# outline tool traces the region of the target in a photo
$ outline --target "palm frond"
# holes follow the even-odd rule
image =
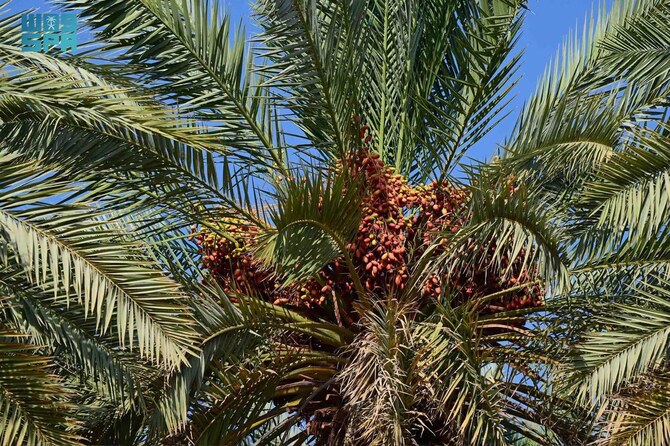
[[[291,121],[296,124],[315,149],[323,153],[341,157],[348,150],[354,136],[351,130],[351,123],[356,113],[358,94],[363,77],[358,75],[362,69],[366,43],[363,27],[366,14],[365,2],[344,3],[331,1],[283,0],[255,2],[254,8],[263,32],[261,39],[264,47],[261,55],[269,60],[271,64],[259,66],[259,71],[270,75],[265,84],[281,91],[283,104],[292,111]]]
[[[545,198],[524,186],[524,177],[514,178],[496,173],[491,177],[485,170],[476,179],[477,185],[470,200],[471,215],[466,224],[455,233],[443,233],[444,239],[448,241],[449,249],[441,253],[437,243],[433,248],[439,255],[433,254],[432,249],[424,254],[426,265],[425,273],[433,271],[437,268],[443,268],[450,272],[466,270],[484,265],[487,261],[504,276],[508,274],[513,261],[523,253],[524,259],[522,269],[530,271],[537,266],[538,270],[534,272],[548,284],[559,289],[569,288],[569,274],[570,260],[565,247],[566,238],[561,227],[560,214],[552,212]],[[494,248],[492,259],[485,260],[489,248]],[[508,266],[502,267],[504,256],[509,262]],[[481,250],[472,248],[482,245],[488,249]]]
[[[217,128],[215,134],[221,145],[240,149],[261,169],[286,173],[287,162],[280,144],[282,140],[281,131],[276,128],[275,112],[266,88],[259,85],[263,78],[255,78],[248,68],[254,61],[254,51],[247,52],[244,32],[241,28],[235,32],[229,14],[223,14],[219,2],[189,2],[146,0],[131,3],[121,0],[111,0],[103,2],[82,0],[63,2],[68,9],[80,11],[80,16],[93,24],[106,44],[97,50],[97,54],[109,54],[121,49],[119,60],[145,73],[142,82],[157,91],[164,99],[179,105],[182,113],[192,113],[195,118]]]
[[[591,333],[576,349],[573,361],[575,371],[579,377],[580,385],[578,391],[585,400],[595,401],[615,391],[631,379],[651,368],[657,366],[665,358],[668,339],[670,332],[670,315],[668,314],[667,291],[654,286],[651,290],[638,289],[635,295],[640,303],[636,305],[615,304],[597,318],[607,329],[603,331]],[[642,303],[647,304],[647,308],[643,307]]]
[[[590,22],[584,24],[582,36],[575,32],[566,39],[553,64],[549,66],[533,97],[527,104],[518,121],[515,135],[506,149],[507,156],[518,159],[524,166],[531,162],[533,169],[552,180],[560,176],[588,172],[606,160],[626,141],[628,129],[632,126],[661,116],[656,109],[660,100],[667,96],[667,86],[661,77],[643,82],[626,69],[622,60],[617,66],[607,61],[625,55],[610,51],[623,32],[639,33],[639,25],[665,7],[658,1],[627,2],[618,0],[607,11],[604,5],[592,14]],[[627,56],[632,60],[637,55],[645,57],[634,50]]]
[[[294,282],[313,276],[329,262],[342,255],[348,258],[346,246],[356,233],[361,217],[359,206],[362,194],[356,183],[343,174],[330,178],[306,174],[303,178],[289,179],[278,190],[276,197],[276,208],[270,209],[270,219],[275,227],[260,236],[259,257],[271,265],[283,276],[286,282]]]
[[[147,256],[140,242],[131,241],[117,223],[84,203],[46,205],[41,201],[56,196],[67,197],[73,187],[53,178],[35,173],[37,165],[33,163],[9,164],[14,157],[3,153],[1,163],[9,167],[3,171],[0,193],[0,225],[4,240],[25,270],[28,278],[63,299],[62,304],[69,304],[70,293],[77,297],[86,317],[94,317],[97,329],[104,333],[109,331],[112,318],[116,321],[116,333],[122,345],[132,348],[135,344],[142,356],[173,365],[184,361],[193,344],[193,321],[182,301],[183,297],[178,285],[155,267]]]
[[[388,306],[379,305],[374,313],[367,313],[365,324],[367,329],[357,337],[349,347],[351,351],[351,364],[337,376],[342,383],[342,391],[346,400],[350,429],[346,434],[350,442],[359,441],[375,445],[393,444],[398,445],[411,445],[412,428],[420,423],[420,412],[414,407],[418,374],[414,341],[411,335],[411,326],[403,311],[396,302],[391,301]]]
[[[54,365],[48,357],[36,354],[37,347],[20,342],[25,336],[7,329],[1,329],[0,335],[0,439],[3,444],[24,444],[30,446],[43,444],[66,445],[74,445],[78,443],[72,420],[68,415],[72,416],[74,408],[66,402],[66,396],[70,393],[60,378],[54,374]]]
[[[597,228],[625,232],[632,242],[653,239],[668,218],[667,192],[670,181],[668,158],[670,146],[664,124],[660,124],[657,130],[641,132],[632,144],[620,153],[615,154],[595,172],[594,178],[585,185],[580,198],[592,215],[588,216],[596,220]]]
[[[669,385],[667,370],[653,370],[646,374],[638,381],[624,391],[618,394],[610,407],[610,415],[609,424],[606,428],[607,437],[601,444],[608,445],[645,446],[661,446],[670,441],[670,396],[668,392]]]

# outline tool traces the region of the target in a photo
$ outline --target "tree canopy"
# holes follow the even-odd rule
[[[56,3],[91,28],[93,39],[76,54],[21,52],[20,16],[3,13],[0,26],[0,443],[10,445],[564,445],[670,445],[670,276],[670,197],[670,4],[663,0],[618,0],[596,9],[584,28],[568,35],[493,161],[470,162],[464,157],[505,115],[523,57],[516,45],[528,6],[520,0],[256,0],[253,4],[258,33],[250,37],[219,2],[200,0],[60,0]]]

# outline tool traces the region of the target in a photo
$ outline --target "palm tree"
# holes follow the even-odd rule
[[[597,12],[580,37],[572,35],[519,117],[516,128],[494,162],[467,166],[461,159],[502,118],[521,57],[514,49],[522,24],[525,2],[508,0],[339,1],[327,0],[258,0],[254,5],[259,34],[249,41],[216,2],[163,0],[68,0],[61,5],[78,13],[96,32],[90,49],[75,56],[20,52],[16,15],[0,21],[0,219],[1,239],[0,438],[3,444],[380,444],[667,444],[670,430],[666,345],[670,318],[666,247],[668,143],[666,122],[670,4],[657,0],[622,1]]]

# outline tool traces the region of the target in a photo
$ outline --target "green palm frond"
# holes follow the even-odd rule
[[[87,315],[95,316],[98,329],[106,333],[113,318],[121,344],[130,348],[137,347],[141,355],[156,361],[162,358],[167,364],[176,364],[184,361],[193,344],[193,334],[189,328],[193,323],[184,305],[178,304],[182,296],[177,285],[160,272],[150,267],[151,263],[142,254],[141,245],[122,241],[123,233],[106,222],[92,220],[76,225],[66,225],[65,222],[83,218],[81,212],[53,208],[51,221],[39,219],[27,212],[2,212],[0,221],[4,230],[31,279],[47,288],[55,290],[62,286],[67,290],[73,289]]]
[[[260,236],[259,256],[283,275],[286,282],[294,282],[313,276],[328,263],[343,254],[349,266],[351,262],[346,246],[356,233],[361,219],[360,204],[362,194],[356,182],[341,174],[331,178],[307,174],[301,178],[287,180],[276,192],[276,207],[270,210],[269,218],[275,227]]]
[[[141,355],[155,361],[161,360],[173,365],[185,361],[194,344],[193,321],[181,300],[183,295],[177,284],[153,267],[140,242],[128,241],[127,235],[114,220],[104,219],[104,214],[83,203],[48,205],[41,203],[50,197],[72,195],[72,185],[35,173],[41,165],[33,163],[10,164],[14,157],[3,152],[0,162],[9,168],[3,170],[0,193],[0,225],[5,243],[12,247],[12,254],[23,267],[30,281],[38,284],[69,305],[68,295],[73,294],[84,311],[84,316],[95,318],[97,329],[103,333],[109,332],[111,320],[115,320],[115,331],[122,345],[138,348]]]
[[[661,117],[656,108],[668,94],[667,85],[661,76],[644,82],[624,67],[625,63],[613,64],[607,62],[618,56],[632,61],[637,55],[644,57],[643,52],[634,51],[627,55],[614,52],[614,44],[624,32],[634,34],[640,32],[640,23],[645,22],[664,8],[663,2],[650,0],[638,2],[616,1],[609,10],[603,5],[583,28],[583,36],[575,32],[566,40],[553,65],[548,67],[533,96],[526,106],[518,121],[515,136],[506,149],[506,155],[521,162],[520,167],[532,165],[533,170],[545,177],[543,181],[550,181],[565,175],[586,173],[607,160],[626,140],[629,127]]]
[[[232,177],[230,164],[226,161],[227,151],[216,142],[218,137],[208,134],[189,117],[179,117],[163,105],[130,89],[120,77],[107,73],[101,74],[46,55],[19,52],[13,48],[0,46],[0,50],[8,57],[6,63],[18,64],[21,68],[12,67],[1,80],[0,131],[4,144],[26,161],[38,159],[60,174],[72,177],[91,170],[103,172],[118,196],[126,193],[127,206],[161,207],[173,217],[191,222],[230,215],[251,217],[249,211],[252,205],[246,192],[239,193],[240,184],[245,185],[245,180]]]
[[[79,128],[99,137],[117,138],[130,144],[134,141],[129,136],[138,133],[146,139],[161,137],[200,149],[213,149],[216,137],[195,126],[193,119],[176,119],[173,111],[149,97],[147,90],[138,93],[130,88],[122,78],[80,67],[69,62],[38,53],[23,53],[13,47],[1,44],[0,52],[3,56],[1,90],[2,96],[1,106],[3,127],[11,129],[12,125],[41,120],[58,119],[73,127]],[[198,161],[195,154],[175,160],[176,152],[168,150],[171,146],[162,144],[138,146],[155,156],[161,156],[168,161]],[[205,166],[184,163],[184,167],[206,174]],[[101,158],[105,151],[96,154],[80,149],[84,153]]]
[[[54,365],[50,358],[39,355],[37,347],[21,343],[25,336],[7,329],[1,329],[0,335],[0,439],[3,444],[24,444],[29,446],[42,444],[65,445],[74,445],[78,443],[72,418],[74,407],[67,403],[66,397],[70,392],[60,378],[54,374]]]
[[[442,145],[440,156],[447,159],[444,165],[436,166],[443,178],[453,169],[462,156],[503,119],[501,115],[509,101],[508,97],[517,83],[514,78],[522,53],[513,54],[523,21],[524,1],[484,0],[458,7],[458,21],[463,23],[462,31],[458,25],[452,32],[448,49],[452,54],[441,63],[429,101],[430,107],[439,112],[427,113],[426,118],[437,130],[428,140],[436,139],[438,148]],[[440,11],[444,6],[435,1],[431,6]],[[432,44],[424,50],[433,53]],[[446,125],[435,122],[436,119],[444,121]],[[444,115],[450,116],[446,121]]]
[[[477,187],[472,192],[470,203],[471,215],[466,224],[455,233],[442,234],[449,242],[450,249],[436,256],[429,249],[425,255],[427,262],[427,272],[431,272],[438,268],[455,271],[482,265],[487,252],[472,248],[476,246],[494,247],[491,262],[505,275],[509,273],[508,268],[501,268],[503,255],[507,257],[511,265],[514,260],[523,253],[524,261],[522,268],[530,270],[532,264],[539,268],[536,272],[542,279],[560,289],[569,287],[569,275],[570,259],[565,248],[566,236],[561,226],[560,214],[549,209],[546,199],[524,186],[524,178],[517,178],[510,182],[508,176],[491,176],[486,170],[476,177]]]
[[[179,372],[172,375],[164,388],[151,424],[152,434],[158,436],[165,431],[174,435],[184,431],[189,422],[189,413],[202,409],[201,403],[198,399],[201,392],[220,391],[203,389],[203,380],[211,371],[211,367],[218,368],[224,363],[232,374],[237,364],[247,358],[255,358],[261,351],[264,358],[268,350],[273,348],[272,340],[281,332],[312,336],[325,345],[339,348],[353,335],[346,329],[325,321],[313,321],[294,311],[262,301],[256,297],[237,294],[226,295],[216,283],[207,283],[200,287],[200,292],[207,297],[193,304],[193,310],[200,322],[203,340],[199,356],[191,356],[189,364],[183,365]],[[300,360],[309,362],[310,354],[305,351],[305,358],[294,354],[288,348],[285,352],[279,347],[277,361],[285,361],[302,371]],[[227,430],[252,431],[257,428],[253,417],[248,417],[244,423],[222,427],[212,426],[216,431]],[[226,413],[217,409],[203,416],[203,419],[227,417]],[[258,411],[262,409],[269,399],[267,395],[260,399]],[[272,379],[280,379],[286,377],[268,370]],[[320,354],[313,357],[315,363],[320,364]],[[236,299],[240,303],[234,306],[230,298]],[[242,409],[236,416],[242,417],[246,414]],[[277,426],[278,432],[283,432],[284,426]],[[234,410],[226,403],[226,410]],[[251,392],[249,398],[255,397]]]
[[[251,372],[234,367],[226,367],[222,365],[217,365],[212,368],[211,380],[213,385],[206,385],[202,390],[202,400],[197,403],[205,406],[205,410],[200,410],[193,423],[195,445],[228,444],[239,444],[252,430],[250,426],[252,422],[264,418],[268,410],[268,401],[279,381],[279,376],[276,372],[282,373],[281,362],[276,362],[270,370],[263,367]]]
[[[282,104],[294,114],[291,118],[317,151],[341,157],[348,149],[353,135],[350,129],[352,120],[357,112],[358,92],[364,79],[360,74],[367,44],[363,27],[367,12],[364,2],[346,3],[331,1],[283,0],[279,1],[259,1],[254,4],[255,12],[264,31],[261,38],[263,45],[262,56],[270,60],[271,64],[258,68],[268,74],[267,85],[281,91]]]
[[[670,259],[667,232],[669,228],[663,227],[659,232],[649,239],[641,238],[634,240],[625,237],[626,233],[605,229],[597,229],[589,231],[590,239],[588,243],[584,243],[579,250],[575,250],[582,258],[578,268],[573,271],[575,278],[608,274],[616,281],[625,274],[629,279],[621,279],[620,283],[625,287],[636,284],[636,278],[645,277],[645,274],[654,274],[665,276],[667,271],[667,265]]]
[[[638,305],[617,304],[607,309],[605,314],[598,318],[607,330],[590,334],[575,350],[574,369],[580,378],[579,394],[587,400],[598,399],[618,389],[632,378],[659,364],[665,358],[668,339],[670,332],[670,315],[667,301],[638,289],[638,299],[651,305],[648,309]],[[662,293],[667,297],[666,291],[656,287],[655,291]]]
[[[81,17],[93,24],[106,44],[97,50],[106,54],[121,49],[120,60],[148,75],[142,81],[167,100],[176,102],[184,113],[189,114],[215,128],[215,134],[220,144],[242,150],[258,167],[286,173],[287,161],[281,148],[282,135],[275,125],[275,111],[265,87],[259,86],[263,77],[254,77],[250,69],[254,61],[254,51],[247,51],[244,30],[235,31],[231,24],[230,15],[222,13],[219,2],[189,2],[145,0],[138,2],[111,0],[103,2],[82,0],[65,2],[66,7],[80,12]],[[162,67],[158,70],[149,67],[158,62]]]
[[[461,4],[439,0],[423,2],[420,7],[413,1],[394,3],[376,1],[342,4],[325,1],[286,0],[281,2],[260,2],[255,6],[264,32],[262,39],[267,48],[264,53],[273,63],[262,70],[274,73],[267,83],[283,91],[282,98],[294,114],[292,118],[317,150],[329,155],[343,153],[351,139],[350,122],[358,114],[371,129],[374,150],[389,164],[406,173],[413,173],[424,178],[437,169],[445,173],[454,167],[461,155],[497,123],[511,87],[518,56],[506,60],[512,51],[521,22],[518,4],[502,1],[465,2]]]
[[[144,400],[144,386],[155,372],[135,354],[125,351],[113,335],[100,336],[94,319],[85,317],[84,311],[75,304],[74,299],[59,298],[54,300],[53,293],[43,291],[38,286],[26,287],[23,271],[16,267],[16,272],[1,275],[0,286],[4,291],[10,293],[11,316],[15,323],[29,333],[33,342],[59,354],[55,359],[77,368],[82,376],[92,376],[96,377],[93,387],[111,401],[119,403],[128,400],[131,406],[147,404]],[[62,305],[63,301],[71,303],[67,311]]]
[[[395,3],[372,1],[369,7],[368,25],[365,30],[372,37],[367,48],[368,55],[364,76],[371,85],[360,98],[361,114],[370,127],[374,146],[388,164],[393,165],[403,173],[417,173],[422,177],[431,176],[432,171],[449,172],[463,153],[496,123],[505,100],[518,58],[510,56],[519,26],[518,5],[502,1],[461,2],[426,1],[419,8],[411,1]]]
[[[641,132],[631,145],[621,152],[615,154],[595,172],[593,179],[586,184],[581,194],[581,199],[591,214],[590,218],[597,219],[596,224],[600,229],[626,232],[631,242],[639,240],[648,240],[654,237],[667,220],[668,212],[667,197],[670,180],[668,159],[670,144],[664,124],[659,124],[658,130]]]
[[[600,45],[601,50],[607,53],[606,60],[609,66],[629,79],[641,82],[647,82],[667,79],[669,67],[667,60],[668,50],[670,46],[670,35],[664,25],[670,16],[670,6],[664,2],[656,1],[641,6],[646,8],[645,12],[632,15],[621,22],[614,25],[612,31]]]
[[[212,361],[227,358],[232,362],[257,348],[263,341],[259,332],[264,330],[262,322],[250,321],[246,319],[241,311],[231,303],[229,299],[215,283],[200,286],[200,291],[207,297],[197,302],[192,303],[193,311],[200,323],[201,338],[203,339],[199,354],[189,358],[189,363],[183,364],[179,370],[170,376],[157,401],[156,412],[152,415],[151,426],[152,435],[157,436],[166,431],[174,435],[184,430],[188,422],[188,414],[192,404],[192,393],[198,391]]]
[[[143,177],[143,184],[168,203],[173,185],[183,183],[193,190],[189,197],[193,205],[200,203],[203,207],[213,203],[237,208],[238,213],[244,213],[243,207],[230,200],[234,182],[220,173],[221,167],[215,157],[217,153],[225,157],[226,151],[216,144],[216,136],[208,135],[190,119],[177,118],[169,109],[131,90],[115,76],[108,79],[90,71],[44,55],[19,52],[15,49],[2,46],[0,50],[8,57],[7,63],[20,64],[24,69],[12,69],[1,79],[0,130],[4,144],[13,148],[28,160],[40,160],[67,175],[74,175],[88,168],[106,171],[109,176],[121,182],[128,182],[137,178],[137,173],[154,172]],[[130,191],[138,187],[131,182]]]

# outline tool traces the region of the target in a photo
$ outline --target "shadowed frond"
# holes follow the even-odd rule
[[[63,397],[69,393],[61,378],[54,374],[54,365],[48,357],[38,355],[37,347],[21,343],[25,336],[3,328],[0,332],[0,440],[4,444],[35,446],[43,444],[64,445],[74,445],[79,444],[74,430],[75,426],[68,416],[73,414],[74,407],[68,404]]]
[[[616,396],[610,407],[610,414],[609,425],[605,428],[608,435],[600,444],[606,445],[643,446],[661,446],[667,444],[670,439],[670,394],[668,390],[670,386],[669,376],[666,370],[655,370],[646,374],[638,381]]]
[[[341,255],[348,257],[346,245],[356,233],[361,217],[359,206],[362,194],[356,182],[341,174],[331,178],[306,174],[303,178],[289,179],[278,190],[276,196],[276,208],[269,210],[269,217],[275,227],[260,235],[259,257],[274,267],[287,283],[305,279],[315,274],[328,263]]]

